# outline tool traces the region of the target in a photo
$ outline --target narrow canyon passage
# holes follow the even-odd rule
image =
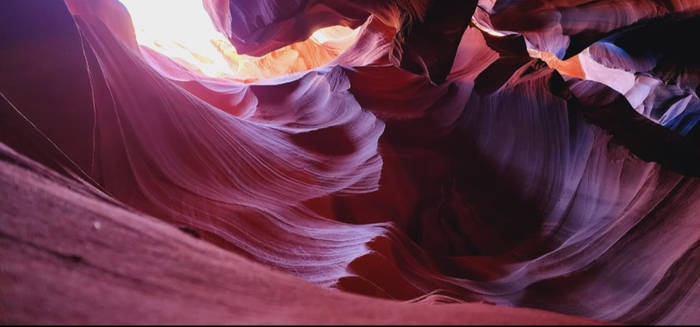
[[[654,324],[691,324],[700,322],[700,126],[700,56],[688,45],[689,35],[700,28],[700,1],[482,0],[293,0],[9,0],[0,2],[0,202],[0,321],[9,323],[326,323],[586,324],[596,322]]]

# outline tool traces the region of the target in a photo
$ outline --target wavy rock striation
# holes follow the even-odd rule
[[[694,1],[644,2],[635,8],[628,1],[478,1],[419,1],[203,1],[214,22],[240,53],[259,56],[307,39],[316,28],[338,25],[359,28],[356,41],[327,65],[251,83],[202,76],[164,55],[137,45],[127,10],[115,0],[21,1],[0,2],[3,47],[0,56],[0,142],[61,175],[61,191],[77,180],[103,197],[97,211],[115,224],[123,220],[104,203],[118,202],[136,214],[153,216],[234,254],[208,246],[197,255],[187,252],[187,267],[202,265],[209,276],[220,269],[224,283],[239,281],[242,269],[215,268],[229,259],[264,270],[264,277],[317,299],[333,298],[333,318],[303,314],[317,304],[288,307],[269,321],[388,322],[399,320],[356,320],[357,312],[338,309],[359,303],[377,318],[394,308],[408,312],[411,305],[329,292],[253,264],[251,260],[318,285],[366,295],[419,303],[420,311],[403,322],[429,321],[427,314],[472,308],[486,316],[510,309],[514,320],[533,322],[527,311],[469,304],[437,306],[425,304],[486,302],[503,306],[526,307],[622,323],[697,323],[700,319],[699,252],[700,228],[700,152],[697,142],[697,62],[676,46],[654,43],[668,33],[694,26]],[[173,256],[191,241],[184,234],[167,238],[172,247],[154,247]],[[157,310],[156,321],[186,307],[184,301]],[[3,174],[40,182],[3,163]],[[264,309],[276,290],[253,296]],[[130,217],[123,222],[135,230],[150,228]],[[15,321],[27,319],[15,305],[7,307]],[[651,30],[658,34],[646,43],[637,39]],[[173,321],[196,321],[178,312]],[[50,267],[41,266],[32,273],[39,278]],[[134,249],[141,248],[142,237],[132,237]],[[21,268],[13,253],[13,277]],[[12,290],[22,295],[28,281]],[[4,208],[3,222],[14,221]],[[7,181],[2,190],[20,187]],[[79,208],[81,199],[66,202]],[[112,320],[119,316],[87,316]],[[156,256],[143,256],[143,265]],[[221,258],[210,264],[206,256]]]

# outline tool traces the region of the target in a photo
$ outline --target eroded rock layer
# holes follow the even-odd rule
[[[241,54],[260,56],[296,44],[295,51],[323,51],[325,45],[306,48],[298,45],[319,28],[337,25],[360,29],[352,45],[332,59],[313,61],[327,64],[287,75],[250,82],[208,77],[136,42],[128,11],[116,0],[0,1],[0,72],[0,143],[56,172],[98,190],[107,202],[117,202],[139,213],[150,215],[236,254],[321,286],[388,299],[436,303],[484,302],[513,307],[528,307],[622,323],[696,323],[700,321],[699,247],[700,228],[700,149],[698,142],[698,62],[666,34],[681,42],[680,32],[695,28],[699,4],[692,1],[609,1],[346,1],[342,0],[270,1],[204,0],[215,25]]]

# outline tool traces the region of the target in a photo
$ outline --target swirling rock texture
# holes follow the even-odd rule
[[[302,69],[271,69],[241,80],[209,77],[137,43],[128,11],[116,0],[10,0],[0,2],[0,152],[2,268],[0,274],[3,322],[155,322],[546,323],[591,323],[583,318],[624,323],[700,323],[700,148],[697,52],[686,44],[698,27],[699,1],[493,0],[489,1],[203,0],[209,16],[239,54],[257,57],[261,67],[275,67],[275,59],[290,50],[300,54]],[[342,47],[304,43],[316,29],[337,25],[357,29],[353,41]]]

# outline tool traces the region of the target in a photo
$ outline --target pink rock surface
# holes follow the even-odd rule
[[[448,305],[415,304],[371,298],[324,289],[271,269],[192,237],[155,218],[133,211],[88,184],[69,180],[18,154],[4,145],[0,145],[0,195],[2,226],[0,230],[0,252],[3,262],[0,278],[3,288],[0,309],[3,323],[184,323],[249,324],[256,323],[279,324],[378,324],[601,324],[595,321],[532,309],[508,308],[479,303]]]
[[[116,0],[68,1],[8,1],[0,4],[2,51],[0,55],[0,140],[2,147],[2,253],[10,268],[0,275],[10,291],[1,295],[7,322],[93,322],[552,323],[583,323],[587,321],[529,308],[623,323],[696,323],[700,321],[698,277],[700,228],[700,154],[692,121],[697,95],[688,84],[662,85],[663,76],[635,69],[624,86],[612,77],[634,58],[603,61],[603,35],[647,18],[695,8],[693,3],[680,2],[662,12],[630,7],[627,2],[535,1],[482,1],[472,24],[475,2],[204,1],[214,23],[242,53],[261,55],[305,39],[317,28],[338,24],[360,29],[356,42],[330,63],[306,71],[250,83],[206,77],[136,43],[128,12]],[[590,45],[582,60],[557,69],[582,69],[572,77],[530,56],[529,48],[570,56]],[[591,17],[625,17],[596,23]],[[113,227],[115,234],[97,234]],[[202,240],[196,241],[172,225]]]

